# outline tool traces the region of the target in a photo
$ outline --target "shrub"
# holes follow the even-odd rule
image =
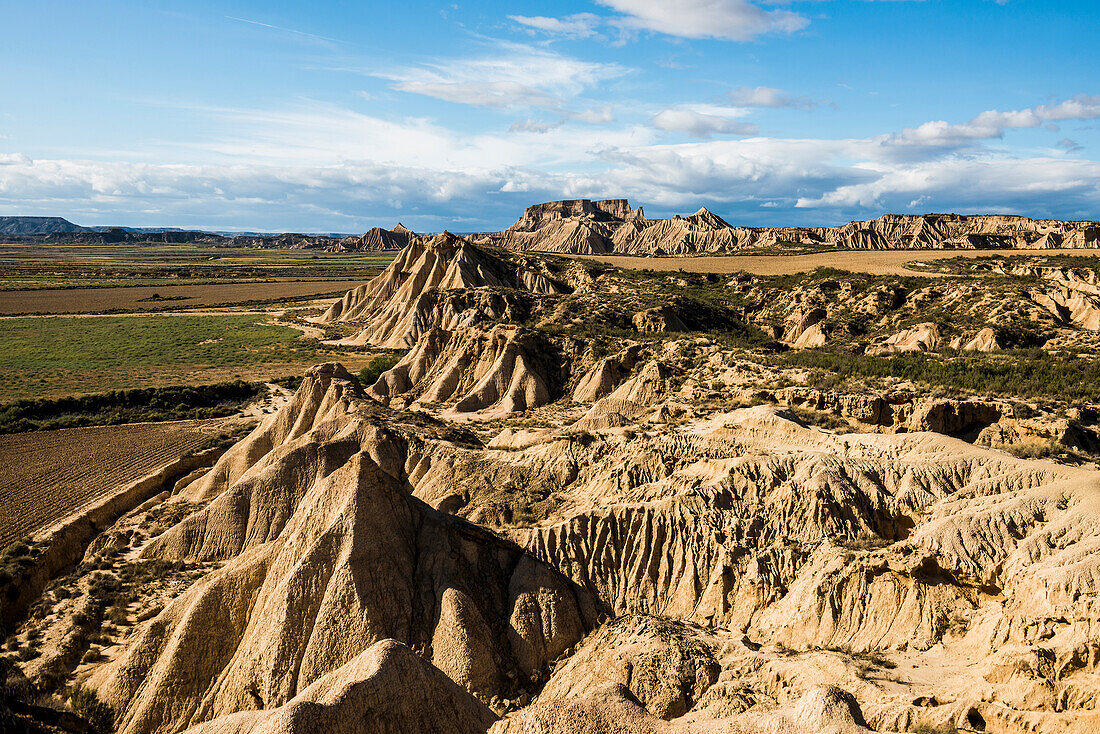
[[[1062,451],[1061,446],[1053,439],[1046,440],[1031,440],[1018,443],[1007,446],[1006,450],[1010,453],[1019,458],[1026,459],[1033,459],[1048,458],[1059,455]]]
[[[114,712],[106,703],[102,702],[94,692],[78,684],[70,690],[68,699],[72,710],[83,718],[97,731],[101,733],[105,733],[114,731],[115,717]]]
[[[766,363],[782,367],[798,367],[823,370],[834,375],[838,383],[853,378],[897,378],[974,393],[1010,395],[1020,397],[1047,397],[1065,400],[1083,399],[1100,400],[1100,360],[1033,349],[1011,350],[985,355],[949,356],[932,353],[903,353],[886,356],[874,356],[816,349],[812,350],[794,350],[763,358]]]
[[[919,724],[914,728],[910,730],[913,734],[959,734],[958,730],[954,724],[948,722],[938,725],[923,723]]]
[[[381,374],[395,366],[400,360],[400,356],[396,354],[384,354],[374,357],[368,365],[360,370],[358,377],[359,381],[364,387],[372,385],[376,382]]]
[[[26,399],[0,405],[0,433],[7,433],[95,425],[110,425],[146,421],[174,420],[232,415],[264,390],[261,384],[238,380],[210,385],[132,389],[85,396],[56,399]]]
[[[302,375],[291,375],[272,379],[270,382],[290,390],[297,390],[301,385],[304,378]]]

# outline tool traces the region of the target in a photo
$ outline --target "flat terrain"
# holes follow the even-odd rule
[[[226,429],[227,419],[136,424],[41,431],[0,436],[0,543],[1,547],[54,523],[128,482],[133,481],[177,459]]]
[[[334,351],[302,338],[300,329],[271,324],[265,314],[182,314],[123,316],[37,316],[0,318],[0,403],[23,398],[51,398],[139,387],[210,384],[236,379],[256,381],[301,374],[308,365],[337,360],[356,370],[370,361],[371,355]]]
[[[1046,250],[878,250],[823,252],[799,255],[730,255],[675,257],[620,256],[614,255],[580,255],[572,256],[606,263],[619,267],[636,270],[679,271],[702,273],[726,273],[747,272],[758,275],[784,275],[810,271],[822,267],[876,275],[893,275],[934,274],[908,267],[908,263],[918,263],[953,258],[978,258],[994,256],[1035,255],[1074,255],[1082,257],[1094,257],[1095,250],[1050,249]]]
[[[292,250],[214,247],[188,244],[120,244],[84,245],[47,243],[15,244],[0,242],[0,269],[18,269],[24,267],[36,269],[63,270],[67,268],[102,268],[110,266],[142,269],[178,267],[199,268],[222,268],[230,266],[307,268],[311,270],[330,270],[334,268],[384,267],[394,256],[396,252],[328,252],[317,250]]]
[[[301,298],[343,293],[362,283],[362,279],[252,283],[228,283],[193,285],[173,285],[16,290],[0,291],[0,314],[39,314],[92,313],[113,310],[162,310],[167,307],[174,308]]]

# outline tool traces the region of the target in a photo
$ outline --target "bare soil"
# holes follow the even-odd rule
[[[92,427],[0,435],[0,543],[0,547],[51,525],[128,482],[136,480],[179,458],[225,430],[237,419],[217,419]]]
[[[936,275],[907,267],[908,263],[923,262],[952,258],[977,258],[998,255],[1068,255],[1093,256],[1095,250],[1051,249],[1047,250],[877,250],[824,252],[800,255],[729,255],[674,257],[621,256],[615,255],[581,255],[571,256],[602,262],[627,269],[665,271],[680,271],[702,273],[734,273],[743,271],[758,275],[784,275],[810,271],[820,267],[825,267],[877,275]]]

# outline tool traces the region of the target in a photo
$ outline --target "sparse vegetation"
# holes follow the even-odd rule
[[[110,425],[139,422],[210,418],[231,415],[259,396],[264,389],[261,384],[237,381],[195,387],[183,386],[135,389],[51,400],[41,399],[20,400],[0,406],[0,434],[94,425]]]
[[[910,730],[914,734],[959,734],[959,731],[955,725],[949,722],[947,722],[937,725],[926,723],[920,723]]]
[[[83,718],[100,734],[108,734],[114,731],[115,721],[115,713],[108,705],[99,699],[95,692],[78,684],[69,691],[68,700],[72,710]]]
[[[858,378],[897,378],[971,393],[1025,397],[1045,397],[1066,400],[1100,400],[1100,360],[1071,354],[1052,353],[1036,349],[977,355],[943,355],[931,353],[906,353],[880,357],[823,350],[793,350],[763,358],[766,363],[776,366],[820,369],[832,374],[839,380]]]
[[[1061,446],[1057,441],[1051,440],[1031,440],[1013,444],[1007,447],[1007,450],[1016,457],[1024,459],[1038,459],[1055,457],[1065,452],[1065,447]]]

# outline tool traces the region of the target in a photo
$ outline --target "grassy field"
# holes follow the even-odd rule
[[[0,436],[0,518],[0,547],[52,524],[128,482],[135,480],[202,446],[226,430],[230,424],[224,419],[66,429]]]
[[[188,245],[166,245],[144,244],[110,245],[5,244],[0,241],[0,292],[92,288],[199,286],[287,281],[364,281],[374,276],[392,260],[394,253],[333,253],[311,250],[266,250],[243,248],[219,248]]]
[[[350,369],[358,369],[370,362],[372,355],[341,352],[321,348],[316,342],[299,339],[301,332],[291,328],[263,323],[264,315],[149,315],[108,317],[23,317],[0,320],[0,403],[23,398],[48,398],[132,388],[187,384],[209,384],[236,379],[261,380],[301,373],[307,366],[326,361],[342,361]]]
[[[363,279],[330,281],[286,281],[255,283],[224,283],[184,286],[169,284],[165,285],[110,288],[97,287],[47,290],[43,289],[24,291],[0,291],[0,314],[46,314],[157,310],[249,303],[339,295],[361,284]]]

